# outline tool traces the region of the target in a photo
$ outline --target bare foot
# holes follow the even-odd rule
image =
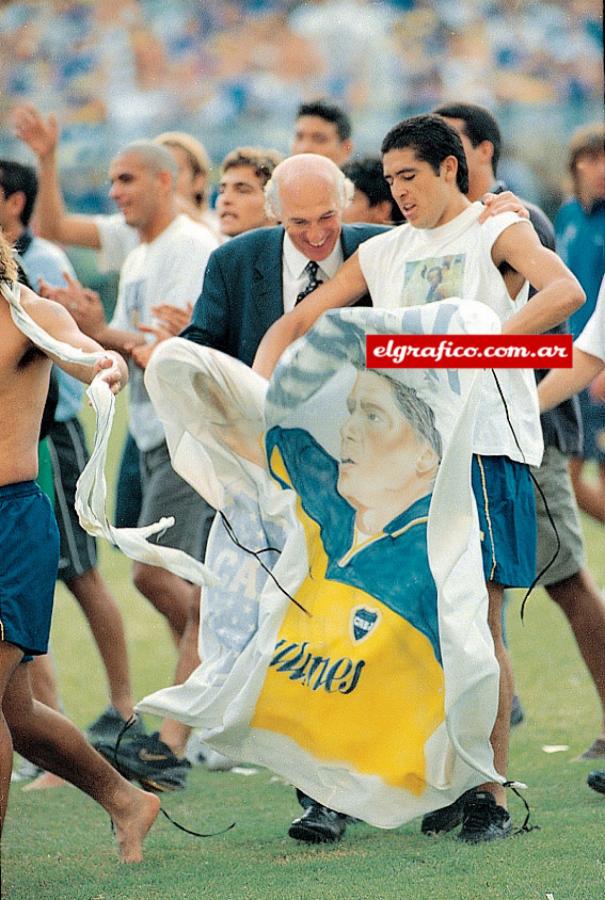
[[[143,841],[158,815],[160,806],[160,799],[155,795],[132,786],[132,796],[129,803],[124,812],[113,817],[118,848],[121,862],[128,863],[136,863],[141,862],[143,858],[142,849]]]
[[[58,776],[53,773],[44,771],[31,782],[24,786],[22,790],[25,792],[50,789],[60,787],[66,785],[67,783],[64,779]]]

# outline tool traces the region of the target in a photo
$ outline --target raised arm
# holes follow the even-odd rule
[[[319,317],[329,309],[344,307],[354,303],[367,292],[367,285],[359,263],[358,253],[356,252],[342,266],[334,277],[311,293],[291,311],[287,313],[274,323],[262,339],[255,357],[253,369],[265,378],[270,378],[274,368],[283,352],[291,343],[308,331]]]
[[[13,109],[13,124],[17,136],[30,147],[37,157],[39,181],[36,208],[37,226],[41,236],[66,244],[72,244],[97,249],[101,248],[99,230],[92,216],[70,214],[66,210],[60,186],[56,158],[59,134],[59,130],[56,117],[51,115],[45,120],[32,104],[21,104]]]
[[[578,281],[556,254],[542,246],[536,233],[531,225],[517,222],[508,228],[497,238],[492,250],[492,257],[497,267],[505,264],[526,279],[537,291],[526,304],[503,324],[502,332],[506,334],[540,334],[563,322],[584,303],[585,295]]]

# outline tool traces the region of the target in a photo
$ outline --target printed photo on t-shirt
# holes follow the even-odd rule
[[[132,280],[124,285],[124,306],[127,318],[130,328],[136,330],[143,320],[145,304],[145,279]]]
[[[465,259],[465,253],[445,256],[429,258],[407,262],[405,268],[405,278],[404,289],[405,305],[418,305],[442,300],[456,296],[462,296]]]

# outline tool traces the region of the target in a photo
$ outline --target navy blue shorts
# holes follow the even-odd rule
[[[506,587],[528,587],[534,580],[536,573],[537,526],[536,519],[535,494],[528,466],[503,456],[484,456],[474,455],[472,462],[472,485],[477,505],[481,535],[481,546],[484,572],[486,581],[492,581]]]
[[[51,504],[34,481],[0,486],[0,639],[15,645],[23,650],[26,658],[47,653],[54,593],[59,557],[59,533]]]

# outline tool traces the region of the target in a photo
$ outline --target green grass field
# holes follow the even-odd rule
[[[286,829],[297,808],[292,789],[263,769],[250,776],[193,770],[187,791],[163,796],[163,805],[178,820],[194,830],[213,831],[235,821],[237,827],[225,835],[204,840],[188,836],[160,818],[149,837],[143,865],[127,867],[117,864],[107,817],[94,803],[71,787],[27,794],[13,784],[3,850],[2,896],[16,900],[152,900],[264,898],[268,900],[351,900],[513,898],[600,900],[605,896],[605,798],[586,788],[586,774],[594,765],[572,761],[594,739],[599,727],[598,703],[565,620],[543,592],[537,590],[527,604],[524,626],[519,622],[519,595],[509,609],[509,639],[517,683],[526,712],[526,722],[512,732],[510,776],[527,783],[533,822],[541,828],[488,846],[464,846],[453,836],[426,838],[420,834],[418,821],[394,831],[380,831],[361,824],[349,827],[343,842],[333,847],[306,847],[287,838]],[[51,642],[66,711],[81,727],[87,724],[106,704],[104,676],[84,619],[74,601],[59,588]],[[175,657],[164,622],[129,584],[129,563],[106,545],[101,550],[101,566],[120,602],[126,621],[135,693],[138,698],[171,681]],[[605,585],[604,529],[586,520],[585,527],[591,569],[600,585]],[[515,824],[521,824],[524,812],[521,802],[511,794],[510,805]],[[542,747],[568,744],[569,750],[548,754]]]

